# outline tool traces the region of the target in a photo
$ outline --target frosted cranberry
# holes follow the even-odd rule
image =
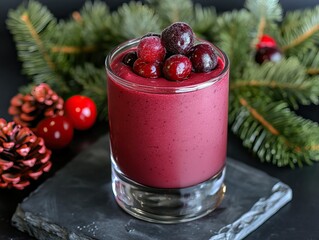
[[[178,22],[169,26],[165,29],[162,31],[161,38],[162,42],[165,47],[167,51],[173,54],[182,54],[186,55],[189,52],[193,45],[194,41],[194,34],[190,26],[185,23],[179,22]]]
[[[172,56],[167,59],[166,60],[163,67],[163,73],[166,79],[171,80],[177,81],[181,81],[187,79],[190,74],[192,69],[192,65],[190,60],[186,56],[179,54],[177,54]]]
[[[255,56],[255,61],[260,64],[261,64],[266,61],[279,62],[282,58],[282,53],[276,48],[265,47],[263,48],[257,49]]]
[[[147,78],[156,78],[160,77],[161,73],[161,63],[159,62],[150,62],[152,63],[147,62],[140,58],[138,58],[135,62],[133,66],[133,71],[140,76]]]
[[[123,57],[122,62],[127,65],[131,67],[133,67],[133,65],[137,58],[137,53],[133,51],[132,51],[130,52],[129,52]]]
[[[165,58],[166,50],[162,44],[160,38],[156,36],[148,36],[150,37],[145,37],[141,39],[138,45],[137,50],[137,56],[147,62],[150,62],[161,61]]]
[[[191,53],[190,51],[189,57],[192,63],[193,68],[195,72],[209,72],[213,70],[217,65],[217,61],[218,59],[216,54],[212,47],[208,44],[204,43],[200,43],[192,48]]]
[[[276,41],[270,36],[265,34],[260,38],[260,39],[257,45],[256,46],[257,50],[258,49],[266,47],[275,48],[277,45]]]

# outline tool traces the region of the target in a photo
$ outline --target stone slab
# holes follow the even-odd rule
[[[292,191],[287,185],[257,169],[253,168],[233,159],[227,159],[227,166],[226,179],[227,191],[224,200],[218,209],[205,217],[191,222],[169,225],[149,223],[136,219],[122,211],[117,205],[112,195],[110,169],[108,136],[104,136],[87,150],[80,154],[54,176],[44,183],[18,206],[12,218],[12,224],[20,230],[28,233],[38,239],[66,239],[77,240],[106,239],[121,240],[126,239],[165,240],[169,239],[180,240],[203,239],[216,240],[229,239],[233,240],[242,239],[257,228],[292,199]]]

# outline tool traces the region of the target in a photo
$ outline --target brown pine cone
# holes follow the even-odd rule
[[[30,184],[30,180],[36,179],[44,173],[50,170],[52,164],[50,160],[51,152],[44,144],[44,140],[42,138],[38,137],[28,128],[14,122],[8,122],[0,117],[0,188],[15,188],[21,190]]]
[[[52,90],[49,85],[45,83],[41,83],[33,88],[31,93],[26,95],[18,94],[11,99],[11,105],[8,111],[10,115],[12,115],[15,122],[32,129],[36,128],[37,124],[44,118],[51,117],[56,115],[60,115],[62,116],[64,112],[63,107],[64,102],[62,98],[57,95],[57,93]]]

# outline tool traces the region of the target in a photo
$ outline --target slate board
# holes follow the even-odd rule
[[[257,228],[283,206],[292,199],[292,191],[288,186],[264,173],[233,159],[227,159],[226,183],[227,187],[226,195],[220,207],[208,215],[200,219],[186,223],[168,225],[149,223],[134,218],[120,209],[113,198],[111,185],[108,136],[104,136],[87,150],[80,154],[54,176],[43,184],[18,206],[12,218],[12,224],[20,230],[28,233],[38,239],[91,239],[111,239],[118,240],[129,239],[162,240],[173,239],[177,240],[200,239],[220,240],[231,239],[242,239]]]

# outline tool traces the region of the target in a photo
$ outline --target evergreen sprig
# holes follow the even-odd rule
[[[319,80],[318,76],[310,78],[307,75],[305,67],[299,62],[297,58],[291,57],[292,58],[285,59],[278,63],[269,62],[262,65],[253,64],[245,69],[240,79],[235,82],[230,82],[230,89],[240,91],[252,91],[267,92],[272,99],[277,100],[285,100],[291,106],[296,109],[297,109],[300,103],[305,105],[313,103],[318,105],[319,101]]]
[[[319,145],[319,128],[318,124],[298,116],[290,110],[287,104],[283,101],[274,101],[267,95],[252,95],[246,92],[238,92],[237,89],[231,100],[232,105],[231,110],[229,115],[232,131],[242,139],[243,145],[251,149],[263,161],[270,162],[280,167],[288,165],[292,167],[296,165],[301,166],[305,163],[310,164],[314,159],[318,159],[319,155],[318,149]]]
[[[317,47],[319,42],[319,5],[313,9],[308,9],[301,11],[301,10],[288,13],[282,24],[282,29],[281,27],[282,35],[282,39],[278,39],[281,44],[281,49],[288,55],[294,55],[299,53],[303,51],[307,51],[313,49]]]
[[[214,42],[226,52],[231,62],[230,83],[229,114],[230,129],[242,139],[244,145],[259,157],[261,161],[271,163],[281,167],[286,166],[294,167],[319,161],[319,124],[298,116],[292,109],[297,109],[300,104],[319,104],[319,6],[312,9],[289,12],[284,15],[278,0],[246,0],[244,9],[217,14],[214,7],[204,7],[189,0],[149,0],[144,4],[137,2],[125,3],[112,13],[106,4],[98,1],[88,2],[78,11],[74,12],[69,19],[58,21],[44,6],[32,0],[9,12],[7,25],[16,43],[19,58],[23,64],[23,71],[31,80],[29,85],[24,87],[25,91],[38,82],[47,82],[64,97],[76,94],[83,94],[93,98],[98,105],[100,116],[107,119],[104,59],[110,49],[122,42],[142,35],[148,32],[158,32],[171,23],[177,21],[184,21],[190,24],[198,37]],[[275,63],[270,62],[259,65],[254,62],[256,44],[264,33],[274,37],[284,55],[282,61]]]

